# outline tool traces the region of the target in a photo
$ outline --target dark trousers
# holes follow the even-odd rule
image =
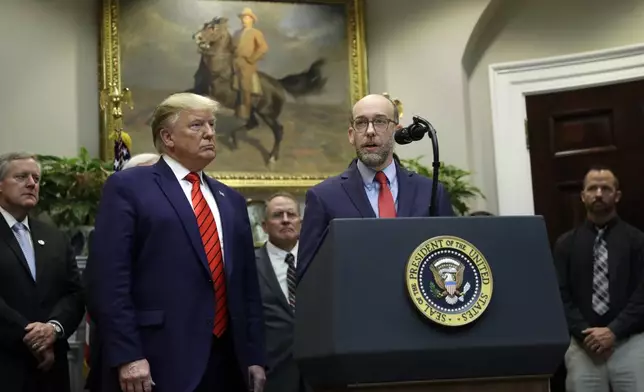
[[[26,378],[23,388],[23,392],[70,392],[70,386],[69,373],[66,358],[58,359],[57,357],[56,362],[50,371],[45,373],[36,369],[30,369]]]
[[[210,356],[204,375],[200,383],[195,392],[213,392],[217,391],[244,392],[248,391],[246,380],[248,376],[240,370],[236,357],[233,345],[232,337],[229,332],[225,332],[221,338],[214,338],[211,349]]]

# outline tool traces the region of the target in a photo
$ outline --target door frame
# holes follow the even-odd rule
[[[495,167],[499,215],[534,215],[534,206],[530,158],[527,141],[525,96],[532,94],[573,90],[584,87],[591,87],[635,80],[644,79],[644,44],[640,44],[597,51],[517,62],[490,64],[489,69],[489,80],[491,99]]]

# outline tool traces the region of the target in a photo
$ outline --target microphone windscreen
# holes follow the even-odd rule
[[[409,128],[408,135],[409,133],[409,138],[413,141],[417,141],[422,140],[422,139],[427,131],[427,129],[423,124],[417,123],[415,123],[409,126]]]
[[[412,142],[412,140],[409,136],[408,130],[406,128],[402,128],[402,129],[397,130],[394,135],[394,139],[397,144],[402,145],[408,144]]]

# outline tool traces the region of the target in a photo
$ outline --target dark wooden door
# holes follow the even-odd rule
[[[619,215],[626,221],[644,231],[644,80],[562,92],[526,96],[528,139],[530,154],[535,213],[544,216],[551,244],[562,234],[584,220],[585,211],[580,199],[583,177],[587,169],[594,164],[603,164],[611,167],[620,180],[623,196],[618,208]]]

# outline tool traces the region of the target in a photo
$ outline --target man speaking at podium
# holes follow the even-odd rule
[[[306,206],[301,230],[297,271],[298,281],[302,278],[318,247],[331,220],[337,218],[373,218],[428,217],[431,198],[432,180],[404,169],[393,159],[395,130],[401,128],[399,124],[399,115],[396,105],[384,95],[372,94],[364,97],[355,104],[352,111],[352,117],[348,131],[348,139],[356,150],[357,157],[345,172],[337,176],[329,178],[308,190],[306,194]],[[437,215],[442,216],[453,216],[454,212],[447,191],[438,183],[437,192],[438,203]]]

